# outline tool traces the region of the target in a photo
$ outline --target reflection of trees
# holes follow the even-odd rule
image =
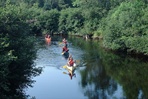
[[[117,84],[107,75],[105,70],[101,63],[101,58],[98,52],[100,50],[98,46],[97,41],[96,43],[89,41],[84,43],[83,39],[73,39],[74,38],[69,39],[73,42],[73,45],[77,46],[81,46],[81,48],[86,50],[88,52],[82,56],[82,61],[87,64],[85,69],[80,71],[81,77],[81,84],[84,90],[84,94],[90,98],[88,99],[97,99],[101,98],[105,99],[109,96],[106,95],[113,95],[114,93],[117,89]],[[72,41],[74,40],[74,42]]]
[[[148,85],[145,83],[148,82],[148,67],[148,63],[146,63],[142,61],[136,59],[130,58],[128,55],[127,57],[124,55],[119,56],[114,54],[108,53],[102,53],[101,56],[103,57],[102,62],[103,66],[104,66],[107,73],[109,75],[113,78],[117,80],[117,82],[121,84],[123,88],[125,95],[127,98],[128,99],[135,99],[139,97],[141,99],[141,98],[143,99],[148,98]],[[141,92],[141,96],[138,95],[140,95],[139,92]]]
[[[93,55],[91,53],[90,54],[85,56],[83,59],[88,62],[85,69],[81,71],[80,71],[82,78],[81,84],[85,92],[85,95],[89,97],[89,99],[97,99],[102,98],[100,99],[105,99],[107,98],[107,94],[112,95],[113,95],[117,88],[117,84],[108,76],[107,75],[105,70],[100,63],[99,59],[95,58],[93,60],[88,58],[92,58],[93,56],[92,57],[89,55]]]
[[[148,79],[148,63],[142,61],[138,59],[130,58],[129,56],[123,55],[114,55],[116,54],[106,52],[100,48],[98,44],[94,42],[89,41],[85,42],[83,41],[85,40],[81,39],[70,38],[70,42],[71,40],[73,44],[74,45],[79,47],[80,45],[82,50],[83,49],[88,53],[84,55],[82,59],[83,59],[84,63],[86,63],[86,67],[85,69],[80,71],[82,78],[81,84],[85,92],[85,96],[86,94],[89,98],[90,99],[97,99],[101,98],[106,99],[107,97],[107,95],[112,96],[115,92],[117,89],[117,82],[122,86],[124,93],[125,96],[122,98],[132,99],[141,98],[139,99],[144,99],[148,98],[148,83],[147,85]],[[116,82],[113,80],[114,78],[116,81]]]

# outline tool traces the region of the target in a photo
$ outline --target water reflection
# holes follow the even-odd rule
[[[85,95],[90,99],[117,99],[147,99],[148,97],[148,83],[147,85],[148,79],[148,63],[144,61],[139,60],[123,54],[124,55],[117,55],[110,52],[107,52],[100,47],[99,46],[99,42],[95,42],[89,41],[84,42],[84,40],[71,37],[68,39],[71,40],[72,44],[77,47],[82,47],[80,48],[86,51],[86,53],[82,56],[82,60],[85,64],[86,68],[82,70],[80,70],[80,73],[82,78],[80,83],[83,88],[84,92]]]
[[[77,77],[76,76],[75,72],[71,74],[72,73],[67,72],[69,73],[66,72],[63,72],[63,74],[65,74],[69,76],[72,81],[73,77]]]
[[[83,92],[81,92],[78,82],[80,78],[80,76],[77,71],[78,70],[75,70],[73,75],[69,75],[69,72],[63,68],[61,67],[64,66],[67,64],[67,59],[64,58],[61,54],[62,50],[61,45],[58,44],[59,41],[61,41],[60,38],[52,37],[52,41],[50,46],[45,44],[40,44],[43,46],[45,46],[45,48],[42,48],[38,50],[38,57],[35,61],[35,62],[37,66],[42,66],[44,67],[43,72],[40,76],[34,78],[35,81],[36,79],[36,83],[34,83],[33,88],[31,88],[27,89],[26,93],[33,97],[34,95],[36,98],[37,99],[87,99],[83,94]],[[69,53],[73,55],[73,58],[77,60],[81,60],[81,56],[83,53],[84,52],[79,49],[74,48],[74,46],[70,45],[67,47],[70,49]],[[43,90],[45,91],[40,91]]]

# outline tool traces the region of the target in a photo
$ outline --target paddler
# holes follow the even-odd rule
[[[62,53],[68,52],[70,50],[67,48],[67,44],[65,44],[65,45],[62,49]]]
[[[67,62],[68,66],[74,66],[75,60],[74,62],[73,57],[69,57],[68,60],[68,64]]]

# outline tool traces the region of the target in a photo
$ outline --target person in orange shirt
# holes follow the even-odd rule
[[[48,46],[51,42],[51,36],[48,34],[46,34],[45,37],[45,41]]]

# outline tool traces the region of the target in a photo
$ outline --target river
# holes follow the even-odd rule
[[[43,72],[38,76],[33,78],[36,82],[31,85],[34,87],[30,87],[25,90],[26,94],[31,96],[29,98],[42,99],[144,99],[148,98],[148,62],[138,58],[135,58],[122,54],[121,55],[106,51],[102,48],[98,41],[85,40],[82,38],[71,37],[67,37],[69,51],[78,64],[79,64],[75,71],[75,75],[71,78],[68,73],[69,72],[62,67],[66,65],[67,61],[61,54],[62,49],[62,45],[60,42],[62,41],[62,37],[52,37],[52,41],[50,45],[45,44],[44,39],[40,39],[42,43],[40,43],[40,47],[37,53],[37,58],[34,62],[37,67],[43,67]]]

